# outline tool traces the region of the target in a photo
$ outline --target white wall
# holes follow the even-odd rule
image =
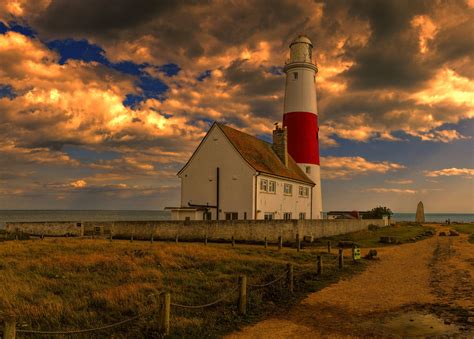
[[[265,212],[275,212],[275,219],[283,219],[284,213],[287,212],[292,212],[292,219],[298,219],[300,211],[306,213],[306,219],[310,219],[311,209],[311,186],[296,182],[261,174],[257,178],[257,212],[257,219],[264,219]],[[260,180],[276,181],[276,192],[274,193],[260,191]],[[308,197],[299,197],[299,186],[304,186],[309,188],[309,193]],[[286,183],[293,184],[292,195],[284,195],[284,184]]]
[[[203,204],[216,205],[216,168],[220,167],[220,206],[221,212],[219,217],[222,221],[225,217],[225,212],[238,212],[238,218],[242,220],[246,211],[248,219],[253,219],[253,214],[254,201],[253,188],[254,182],[253,177],[255,172],[241,157],[217,125],[214,125],[188,164],[180,174],[181,182],[181,206],[188,206],[188,202],[195,204]],[[211,209],[212,215],[212,219],[216,219],[216,209]]]
[[[295,65],[287,64],[287,71],[284,104],[284,113],[293,112],[309,112],[317,114],[315,79],[315,66],[311,64],[293,64]],[[294,73],[298,72],[298,79],[294,79]]]

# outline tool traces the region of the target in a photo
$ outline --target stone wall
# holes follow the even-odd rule
[[[279,220],[268,221],[260,220],[210,221],[127,221],[103,222],[6,222],[6,230],[10,232],[20,231],[32,235],[61,236],[68,235],[80,236],[85,235],[106,235],[111,234],[116,238],[129,238],[133,235],[134,239],[150,239],[152,235],[156,239],[174,239],[178,235],[180,240],[194,240],[203,239],[206,235],[210,241],[227,241],[234,237],[236,241],[263,241],[266,236],[269,242],[276,242],[281,235],[284,241],[293,241],[298,233],[301,239],[308,236],[312,239],[364,230],[371,224],[384,226],[384,222],[381,218],[376,220]]]

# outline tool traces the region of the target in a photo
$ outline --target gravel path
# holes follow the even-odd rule
[[[450,251],[458,255],[446,259],[461,263],[454,268],[464,267],[462,278],[463,283],[467,278],[472,282],[472,267],[473,263],[469,261],[473,246],[467,243],[467,237],[441,237],[435,236],[422,241],[377,249],[380,259],[361,274],[335,284],[310,295],[300,304],[291,309],[288,314],[265,320],[228,336],[227,338],[298,338],[372,336],[389,335],[379,325],[380,319],[394,313],[399,313],[411,305],[422,306],[429,310],[441,301],[440,292],[433,288],[433,271],[442,260],[435,255],[443,255],[440,250],[446,242],[456,243]],[[471,291],[466,290],[463,293],[455,295],[444,290],[443,302],[453,303],[454,299],[461,305],[468,308],[474,306]],[[443,272],[444,278],[440,276],[435,278],[439,281],[447,278],[454,279],[448,271]],[[471,252],[466,252],[467,247]],[[456,281],[452,284],[461,283]]]

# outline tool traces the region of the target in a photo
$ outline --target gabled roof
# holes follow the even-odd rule
[[[216,123],[243,158],[249,163],[249,165],[259,172],[304,182],[310,184],[314,184],[305,174],[288,153],[288,166],[287,168],[273,150],[271,144],[251,135],[245,133],[220,123]]]
[[[224,134],[236,150],[249,165],[255,170],[262,173],[290,179],[306,183],[311,185],[315,185],[313,181],[307,177],[291,156],[288,153],[288,166],[287,168],[273,150],[271,144],[246,133],[239,131],[224,124],[215,122],[211,127],[208,132],[194,152],[188,161],[178,173],[178,175],[187,167],[196,153],[208,136],[213,127],[219,128]]]

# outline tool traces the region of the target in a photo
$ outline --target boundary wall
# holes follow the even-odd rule
[[[265,237],[270,242],[277,242],[280,235],[283,242],[294,241],[297,234],[302,239],[311,241],[316,238],[344,234],[367,229],[369,224],[380,226],[388,226],[387,220],[379,219],[351,220],[345,219],[334,220],[274,220],[270,221],[262,220],[204,221],[119,221],[93,222],[89,221],[83,222],[6,222],[5,228],[8,233],[20,232],[35,236],[77,236],[100,235],[111,235],[116,238],[130,238],[148,240],[152,237],[156,240],[174,240],[178,236],[180,241],[191,241],[206,238],[210,241],[230,241],[232,237],[236,240],[249,241],[264,241]]]

